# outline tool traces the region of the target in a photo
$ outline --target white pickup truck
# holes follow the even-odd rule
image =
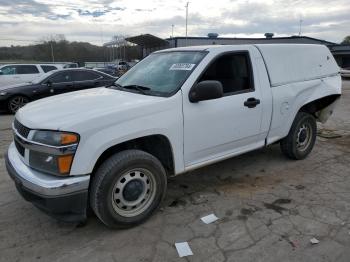
[[[143,60],[115,82],[113,87],[93,89],[55,96],[28,104],[18,111],[13,124],[14,142],[10,145],[6,158],[7,170],[22,195],[41,209],[58,218],[71,221],[84,220],[90,206],[101,221],[110,227],[124,227],[136,225],[149,217],[159,206],[166,192],[167,177],[179,174],[259,148],[279,141],[283,154],[292,159],[304,159],[312,150],[316,137],[316,121],[326,121],[341,93],[341,79],[338,66],[327,47],[318,45],[280,45],[267,45],[202,46],[171,49],[155,52]]]

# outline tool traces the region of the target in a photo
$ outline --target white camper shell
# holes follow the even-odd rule
[[[318,79],[338,75],[340,70],[333,56],[327,47],[322,45],[293,45],[289,44],[277,45],[267,45],[261,44],[259,45],[255,45],[260,51],[265,62],[270,81],[272,87],[291,83]]]

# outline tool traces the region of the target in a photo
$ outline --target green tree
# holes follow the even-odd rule
[[[345,37],[341,43],[342,44],[350,44],[350,35],[349,35]]]

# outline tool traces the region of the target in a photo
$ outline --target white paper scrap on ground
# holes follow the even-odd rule
[[[218,216],[217,218],[215,214],[211,214],[206,216],[205,216],[200,219],[206,224],[209,224],[214,222],[219,219],[218,218]]]
[[[189,242],[183,242],[179,243],[175,243],[176,248],[179,255],[181,257],[193,255],[192,251],[189,246],[188,243]]]
[[[321,241],[317,240],[319,239],[314,238],[310,239],[310,242],[313,244],[317,244]]]

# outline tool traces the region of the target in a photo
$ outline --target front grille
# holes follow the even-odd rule
[[[16,119],[14,121],[14,126],[18,133],[25,138],[27,138],[29,134],[30,130],[30,129],[23,125]]]
[[[21,155],[24,157],[25,152],[25,148],[21,145],[15,140],[14,143],[15,141],[15,145],[17,149],[17,150],[20,154]]]

